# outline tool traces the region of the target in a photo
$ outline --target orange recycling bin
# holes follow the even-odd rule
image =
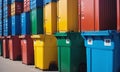
[[[21,60],[21,49],[20,38],[17,36],[9,36],[9,58],[12,60]]]
[[[21,38],[21,42],[22,56],[22,63],[25,64],[30,65],[34,64],[34,52],[33,41],[30,35],[23,35],[18,37]]]
[[[8,58],[9,56],[9,49],[8,46],[9,48],[8,43],[8,39],[5,37],[3,37],[3,56],[4,58]]]

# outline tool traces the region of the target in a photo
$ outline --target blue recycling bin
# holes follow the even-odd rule
[[[87,72],[120,72],[120,34],[115,31],[111,30],[106,30],[108,31],[97,31],[91,32],[93,31],[89,32],[83,32],[81,33],[84,39],[85,44],[86,48],[87,58]]]

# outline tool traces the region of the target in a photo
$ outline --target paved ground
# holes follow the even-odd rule
[[[38,69],[34,68],[34,66],[32,65],[26,65],[21,63],[23,62],[19,61],[14,61],[7,59],[6,59],[2,57],[0,57],[0,72],[59,72],[57,71],[42,71]]]

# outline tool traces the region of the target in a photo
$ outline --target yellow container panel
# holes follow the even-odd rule
[[[15,15],[15,3],[14,3],[12,4],[11,5],[11,16]]]
[[[72,31],[77,32],[78,30],[78,0],[59,0],[58,3],[57,7],[58,5],[57,13],[58,11],[58,26],[57,24],[58,27],[57,28],[59,32],[71,32]]]
[[[49,69],[50,64],[53,62],[55,62],[56,65],[57,63],[57,49],[56,38],[54,36],[50,35],[44,35],[40,36],[42,38],[36,38],[34,41],[34,46],[35,60],[35,66],[39,68],[44,70]]]
[[[53,34],[53,33],[57,32],[57,3],[56,2],[52,2],[50,3],[46,5],[45,4],[44,11],[44,21],[45,21],[44,23],[45,27],[44,25],[45,29],[45,33],[49,35]]]

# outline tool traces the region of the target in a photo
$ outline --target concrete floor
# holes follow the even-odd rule
[[[59,72],[57,71],[42,71],[38,69],[34,68],[34,66],[32,65],[26,65],[21,63],[23,62],[19,61],[14,61],[4,58],[0,56],[0,72]]]

